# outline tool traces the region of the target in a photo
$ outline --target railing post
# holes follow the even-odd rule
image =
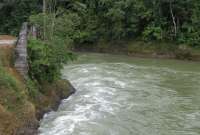
[[[37,39],[37,30],[35,26],[31,26],[30,30],[30,34],[32,38]]]

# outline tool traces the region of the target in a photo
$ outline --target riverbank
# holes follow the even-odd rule
[[[96,44],[80,44],[74,45],[74,51],[83,52],[95,52],[102,53],[117,54],[121,54],[135,57],[148,58],[171,59],[189,60],[196,61],[200,61],[200,48],[194,48],[184,45],[177,45],[174,43],[158,42],[154,42],[134,41],[126,41],[106,42],[102,41]]]
[[[43,116],[46,113],[52,110],[56,110],[59,105],[61,100],[66,98],[75,92],[75,90],[68,80],[58,80],[51,83],[44,82],[37,87],[34,86],[31,81],[25,81],[21,75],[17,73],[13,65],[14,57],[13,59],[14,50],[14,46],[4,46],[0,48],[0,135],[33,135],[37,134],[37,129],[39,126],[39,121]]]

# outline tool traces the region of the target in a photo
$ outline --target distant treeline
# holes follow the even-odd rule
[[[0,33],[11,33],[16,34],[19,26],[32,15],[35,24],[38,13],[44,12],[49,15],[47,18],[55,17],[56,19],[53,23],[56,29],[54,31],[57,35],[71,40],[77,43],[94,43],[100,40],[114,41],[120,40],[139,39],[147,41],[172,41],[181,44],[186,44],[192,46],[200,46],[200,0],[42,0],[2,0],[0,7]],[[48,13],[44,11],[48,9]]]

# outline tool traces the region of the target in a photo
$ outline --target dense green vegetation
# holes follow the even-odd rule
[[[19,82],[20,77],[18,73],[9,73],[10,68],[14,72],[13,64],[12,58],[14,53],[13,48],[6,49],[1,48],[0,53],[0,62],[2,66],[0,64],[0,88],[2,88],[2,93],[4,89],[9,89],[7,92],[14,90],[15,94],[11,95],[14,97],[18,95],[24,95],[28,96],[28,99],[32,101],[37,103],[38,97],[42,96],[51,91],[46,89],[44,92],[42,87],[46,85],[51,86],[55,86],[50,90],[55,91],[61,86],[65,87],[65,86],[69,84],[65,84],[58,86],[57,85],[58,82],[62,82],[60,76],[61,75],[60,71],[63,65],[69,61],[74,59],[75,57],[69,50],[70,45],[72,42],[71,40],[66,38],[65,33],[69,33],[72,28],[67,31],[63,31],[64,25],[68,26],[69,22],[68,23],[65,18],[56,19],[55,12],[57,12],[57,8],[53,8],[53,1],[43,8],[43,4],[41,0],[2,0],[0,3],[0,14],[2,18],[0,21],[0,34],[10,34],[17,35],[23,22],[26,21],[30,21],[30,24],[34,24],[38,30],[38,37],[37,39],[29,37],[28,46],[29,75],[25,82],[19,83],[22,79]],[[27,89],[26,93],[21,94],[21,90]],[[19,85],[24,85],[24,88],[19,88]],[[67,88],[63,88],[63,91],[68,91]],[[46,11],[42,13],[42,8]],[[66,22],[62,25],[62,21]],[[9,50],[9,52],[5,52],[5,50]],[[58,91],[54,96],[59,93]],[[21,99],[25,99],[24,97]]]
[[[1,15],[0,24],[0,34],[6,34],[11,33],[9,34],[17,35],[22,24],[25,20],[27,20],[30,15],[31,14],[39,12],[40,8],[38,4],[38,1],[40,0],[0,0],[0,17]]]
[[[29,40],[28,50],[29,58],[29,77],[30,75],[31,79],[35,79],[40,83],[42,83],[44,81],[52,82],[58,79],[60,79],[60,69],[62,68],[63,64],[67,62],[69,60],[73,60],[74,57],[72,53],[68,53],[65,48],[65,45],[63,44],[47,44],[50,42],[45,42],[38,40],[34,39],[30,39],[32,40]]]
[[[22,21],[26,21],[29,16],[33,14],[32,19],[37,20],[38,26],[44,30],[52,30],[43,34],[44,38],[50,38],[52,33],[58,36],[77,43],[94,43],[100,40],[118,40],[139,39],[149,41],[173,41],[179,44],[185,44],[193,46],[199,46],[200,36],[200,1],[196,0],[144,0],[45,0],[41,1],[35,0],[5,0],[1,6],[0,12],[2,18],[0,22],[0,29],[1,33],[9,32],[16,33],[16,29],[13,28],[20,25]],[[45,19],[47,21],[41,21]]]

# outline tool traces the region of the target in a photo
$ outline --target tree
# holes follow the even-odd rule
[[[0,23],[0,33],[3,34],[7,34],[11,33],[12,34],[17,35],[20,28],[23,22],[27,20],[30,15],[31,14],[38,13],[40,9],[40,8],[39,4],[38,6],[39,0],[4,0],[0,2],[0,14],[1,18]]]
[[[37,0],[3,0],[0,5],[0,15],[3,17],[0,21],[0,29],[1,33],[17,33],[18,26],[30,16],[38,14],[43,20],[43,24],[39,27],[42,28],[43,39],[48,40],[56,35],[62,36],[64,35],[70,37],[71,40],[79,44],[82,43],[94,43],[99,41],[97,40],[106,40],[108,41],[134,39],[138,38],[148,40],[170,41],[189,44],[196,46],[199,44],[199,21],[200,1],[196,0],[45,0],[41,1]],[[70,19],[68,23],[72,23],[68,27],[64,24],[62,32],[63,34],[59,34],[56,31],[56,19],[61,20],[62,17]],[[73,26],[73,32],[66,34],[70,30],[70,26]],[[79,21],[74,23],[75,18]],[[13,28],[17,26],[17,29]],[[61,32],[60,26],[59,31]],[[65,19],[65,23],[67,23]]]

